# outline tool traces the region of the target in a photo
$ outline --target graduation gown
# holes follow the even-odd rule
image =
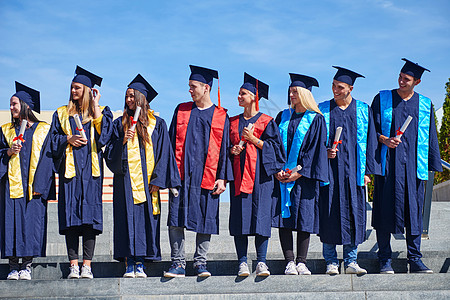
[[[219,195],[212,195],[212,191],[201,188],[201,184],[207,155],[210,136],[211,123],[215,107],[215,105],[203,110],[199,110],[194,103],[191,111],[186,133],[184,163],[184,180],[181,181],[181,189],[178,197],[174,197],[170,192],[169,197],[169,207],[168,226],[184,227],[188,230],[205,234],[218,234],[219,228]],[[230,145],[229,132],[230,125],[228,116],[227,114],[224,126],[217,171],[216,174],[216,180],[221,179],[229,181],[233,180],[232,168],[229,156],[229,149]],[[169,130],[169,135],[174,150],[176,146],[177,117],[179,105],[175,110]]]
[[[352,99],[350,105],[344,110],[338,107],[333,98],[330,102],[330,112],[329,135],[327,143],[327,148],[331,148],[334,142],[336,127],[343,127],[340,139],[343,143],[338,145],[338,151],[335,159],[329,159],[329,184],[320,188],[320,238],[323,243],[347,245],[353,243],[356,245],[360,244],[365,240],[366,224],[366,203],[364,187],[357,185],[357,110],[356,100]],[[365,174],[380,174],[380,168],[379,163],[375,158],[375,153],[377,145],[377,140],[372,113],[370,107],[368,109],[368,124]],[[354,240],[351,239],[354,234]]]
[[[111,139],[105,150],[105,160],[107,165],[114,174],[113,187],[114,258],[122,261],[125,257],[140,256],[150,260],[161,260],[160,239],[160,214],[153,215],[152,200],[149,190],[149,183],[162,189],[172,187],[179,187],[181,183],[175,159],[168,135],[166,123],[162,118],[155,116],[156,124],[151,136],[153,147],[155,165],[151,177],[152,181],[148,182],[145,148],[140,137],[136,135],[139,139],[139,149],[146,196],[147,201],[139,204],[134,204],[128,161],[128,155],[127,144],[123,145],[124,134],[121,116],[114,121]]]
[[[92,177],[92,162],[90,136],[91,136],[91,121],[82,125],[88,140],[86,145],[79,147],[72,147],[76,172],[76,176],[70,179],[65,178],[66,158],[67,137],[62,128],[57,111],[53,115],[51,131],[52,145],[52,151],[55,167],[59,175],[58,212],[59,231],[63,236],[69,227],[85,225],[90,225],[99,235],[102,231],[103,226],[102,211],[103,160],[103,152],[101,149],[109,141],[111,134],[113,116],[108,106],[102,110],[101,131],[100,135],[94,127],[95,140],[98,151],[98,161],[100,169],[100,177]],[[69,117],[70,126],[73,134],[77,132],[76,130],[77,126],[73,117]]]
[[[264,142],[262,149],[257,148],[257,152],[255,176],[253,192],[248,194],[242,192],[235,197],[235,185],[230,183],[230,206],[229,229],[231,235],[259,235],[267,237],[271,236],[272,203],[274,195],[274,175],[284,167],[285,160],[282,142],[277,125],[272,118],[259,138]],[[242,137],[243,130],[250,123],[255,123],[263,113],[259,113],[247,120],[241,115],[239,115],[239,136]],[[243,173],[246,160],[246,149],[244,145],[244,149],[240,154],[240,165],[239,172]]]
[[[411,235],[418,235],[422,233],[422,214],[424,198],[425,181],[417,179],[417,146],[419,103],[419,96],[416,92],[408,101],[404,101],[394,88],[392,92],[392,120],[390,137],[396,136],[396,130],[402,126],[408,115],[414,117],[401,138],[402,143],[395,149],[388,148],[386,159],[385,176],[376,176],[375,178],[372,225],[375,229],[395,233],[403,233],[407,221],[411,226]],[[439,148],[433,109],[431,109],[430,116],[428,171],[442,171]],[[380,98],[379,93],[374,99],[372,105],[377,135],[382,134],[381,127]],[[378,144],[377,154],[381,154],[381,143]]]
[[[275,178],[275,192],[277,196],[274,200],[272,210],[273,210],[272,227],[285,228],[312,233],[318,233],[319,227],[319,210],[318,205],[319,185],[319,181],[327,181],[327,157],[325,144],[326,138],[326,126],[324,118],[321,114],[317,114],[314,118],[309,128],[304,137],[299,153],[297,163],[303,167],[298,173],[302,175],[295,183],[290,194],[291,205],[289,218],[282,218],[281,209],[281,203],[280,184]],[[288,127],[287,140],[287,150],[286,157],[288,157],[294,137],[295,132],[300,123],[304,113],[298,114],[294,112],[291,117]],[[277,115],[276,122],[278,126],[281,121],[281,117],[282,111]]]
[[[34,123],[31,127],[26,129],[23,137],[25,141],[19,153],[24,197],[13,199],[10,198],[10,187],[8,177],[8,166],[10,158],[7,154],[9,146],[4,134],[0,128],[0,237],[1,257],[6,258],[11,256],[22,257],[28,256],[37,257],[46,257],[47,219],[47,199],[56,199],[53,166],[51,154],[49,134],[47,135],[41,149],[39,160],[34,178],[33,190],[41,195],[35,196],[29,201],[28,187],[29,177],[30,159],[32,148],[33,136],[38,123]],[[20,128],[15,128],[17,137]]]

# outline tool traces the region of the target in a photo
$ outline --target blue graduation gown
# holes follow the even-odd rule
[[[128,162],[127,144],[123,145],[124,135],[121,116],[114,121],[111,139],[105,150],[105,160],[107,165],[114,174],[113,187],[114,259],[121,260],[130,256],[140,256],[150,260],[161,260],[160,239],[160,215],[153,215],[152,200],[149,190],[149,183],[162,189],[172,187],[179,187],[181,183],[175,159],[168,135],[166,123],[162,118],[156,117],[156,124],[151,137],[153,148],[155,165],[150,183],[146,180],[147,176],[147,169],[145,147],[139,137],[140,156],[147,201],[139,204],[134,204]]]
[[[40,156],[33,183],[34,191],[41,194],[41,196],[35,196],[29,201],[28,194],[29,165],[32,147],[33,135],[38,123],[34,123],[31,127],[26,129],[24,135],[25,143],[22,143],[22,148],[19,154],[23,187],[25,192],[25,197],[14,199],[10,199],[10,190],[8,176],[8,165],[10,157],[6,154],[9,146],[1,129],[0,130],[0,235],[1,258],[6,258],[10,256],[25,257],[25,256],[40,257],[44,257],[46,253],[47,221],[47,199],[56,199],[55,192],[55,184],[52,158],[51,156],[49,135],[47,136],[41,149]],[[16,137],[20,128],[16,128]]]
[[[215,105],[209,108],[200,111],[194,104],[191,112],[186,134],[185,144],[184,169],[185,178],[181,182],[181,189],[178,197],[174,197],[170,192],[169,197],[169,207],[168,226],[184,227],[188,230],[205,234],[218,234],[219,230],[219,195],[212,195],[212,191],[200,188],[208,149],[212,118],[214,113]],[[227,114],[224,127],[216,178],[229,181],[233,180],[232,168],[229,156],[229,149],[230,143],[229,134],[230,122]],[[173,148],[175,150],[176,143],[178,105],[173,116],[169,130],[169,134]]]
[[[365,240],[366,222],[366,206],[365,191],[363,187],[357,185],[357,123],[356,100],[353,98],[349,106],[344,110],[338,107],[333,98],[330,102],[330,121],[329,138],[327,142],[327,148],[331,148],[334,142],[335,132],[337,127],[343,127],[340,139],[343,143],[338,145],[338,151],[335,159],[329,159],[329,185],[320,188],[320,238],[323,243],[334,244],[341,244],[345,245],[353,243],[356,245],[361,244]],[[369,113],[366,155],[366,167],[365,174],[380,174],[379,162],[375,160],[375,153],[377,145],[377,140],[372,113],[369,106]],[[352,234],[355,238],[352,242]]]
[[[375,183],[373,207],[372,225],[375,229],[395,233],[404,233],[405,222],[410,222],[412,235],[418,235],[422,233],[422,214],[424,198],[425,181],[417,178],[417,146],[419,102],[419,96],[416,92],[408,101],[404,101],[394,88],[392,92],[392,121],[390,137],[396,136],[396,130],[402,126],[408,115],[414,117],[401,138],[402,143],[395,149],[387,148],[385,176],[375,176]],[[431,110],[430,119],[429,152],[428,167],[429,171],[442,171],[438,141],[433,110]],[[372,105],[377,135],[381,135],[380,97],[378,93],[374,99]],[[377,151],[379,156],[381,151],[380,142]],[[404,219],[409,215],[409,220]],[[409,212],[405,213],[407,207]]]
[[[103,227],[102,208],[103,162],[103,151],[99,150],[106,145],[110,138],[112,127],[112,120],[113,116],[107,105],[102,112],[103,116],[101,123],[101,133],[100,135],[94,127],[95,140],[98,151],[98,156],[100,171],[100,177],[92,177],[92,166],[90,136],[91,121],[83,125],[88,140],[87,144],[81,147],[72,147],[75,164],[76,176],[70,179],[64,178],[65,170],[65,154],[67,143],[67,137],[62,128],[56,111],[53,115],[51,131],[52,145],[52,152],[56,170],[59,175],[58,210],[59,231],[63,236],[69,227],[85,225],[91,225],[98,235],[101,233]],[[72,133],[76,132],[76,124],[73,117],[69,117]]]
[[[231,235],[258,235],[270,237],[271,235],[272,204],[274,193],[274,175],[284,167],[285,159],[281,137],[277,126],[272,119],[267,125],[260,138],[264,143],[262,150],[257,147],[257,155],[254,186],[253,193],[249,194],[245,193],[235,196],[235,187],[233,183],[230,184],[230,208],[229,229]],[[247,120],[241,114],[239,117],[239,134],[242,138],[242,131],[250,123],[255,123],[262,114],[259,113]],[[240,170],[242,175],[244,170],[246,154],[246,148],[240,153]]]
[[[281,211],[281,203],[280,186],[279,182],[275,179],[275,192],[277,196],[273,204],[273,212],[272,227],[285,228],[312,233],[318,233],[319,227],[319,209],[318,205],[319,185],[319,181],[327,181],[327,174],[328,170],[326,149],[325,145],[326,137],[326,126],[324,118],[321,114],[317,114],[314,118],[303,140],[299,153],[297,163],[303,167],[299,172],[302,176],[296,180],[290,194],[291,203],[290,212],[291,216],[288,218],[282,218]],[[287,139],[287,146],[288,150],[287,157],[291,148],[295,132],[304,114],[305,113],[298,114],[294,112],[291,117],[288,128]],[[281,121],[281,117],[282,111],[277,115],[276,122],[278,126]]]

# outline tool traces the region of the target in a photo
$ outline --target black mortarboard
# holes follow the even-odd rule
[[[420,79],[425,70],[426,71],[430,72],[431,71],[405,58],[402,58],[403,61],[405,61],[405,63],[401,70],[401,74],[402,73],[412,76],[417,79]]]
[[[247,73],[244,72],[244,82],[242,86],[240,87],[248,90],[251,92],[256,95],[257,93],[256,85],[257,79],[253,77]],[[263,82],[259,80],[258,81],[258,94],[259,98],[264,98],[268,99],[269,87],[268,85]]]
[[[72,81],[73,82],[81,83],[82,84],[92,89],[95,85],[101,86],[102,78],[78,66],[77,65],[75,72],[76,74]]]
[[[12,96],[14,96],[18,98],[27,104],[30,108],[31,109],[38,113],[40,113],[40,92],[24,85],[16,81],[15,82],[16,93]]]
[[[219,79],[218,78],[218,71],[202,67],[197,66],[189,65],[191,72],[191,76],[190,74],[189,80],[193,80],[208,84],[211,88],[213,83],[213,78]]]
[[[137,90],[143,94],[146,98],[149,103],[155,98],[158,94],[148,82],[139,74],[132,80],[132,82],[128,85],[128,89],[129,88]]]
[[[334,77],[335,80],[346,83],[352,86],[353,86],[356,79],[356,78],[360,77],[365,78],[364,76],[348,69],[336,66],[333,66],[333,68],[339,69]]]
[[[300,87],[305,88],[311,91],[313,86],[319,87],[319,85],[318,81],[314,78],[309,76],[298,74],[293,73],[289,73],[291,81],[290,87],[296,87],[296,86]]]

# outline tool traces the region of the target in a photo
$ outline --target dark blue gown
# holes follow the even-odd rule
[[[249,194],[245,193],[235,196],[235,187],[233,183],[230,184],[230,208],[229,229],[231,235],[259,235],[267,237],[271,236],[272,203],[274,195],[274,174],[283,169],[285,160],[281,137],[277,126],[272,119],[267,125],[260,138],[264,143],[262,150],[257,147],[257,155],[254,186],[253,193]],[[242,115],[239,115],[239,135],[242,136],[242,131],[250,123],[255,123],[262,114],[258,114],[247,120]],[[244,149],[240,155],[240,170],[242,175],[245,165],[246,149],[244,145]]]
[[[11,256],[22,257],[32,256],[33,257],[46,257],[47,221],[47,200],[56,198],[55,193],[55,184],[49,134],[46,138],[42,147],[39,160],[34,178],[33,191],[41,194],[28,201],[28,191],[29,165],[32,147],[33,135],[38,123],[34,123],[31,127],[26,129],[24,135],[25,143],[22,143],[22,147],[19,155],[23,187],[25,192],[25,197],[14,199],[10,199],[10,190],[8,176],[8,165],[10,157],[7,154],[8,144],[3,133],[0,128],[0,231],[0,237],[1,257],[6,258]],[[20,128],[16,128],[16,137]]]
[[[344,110],[338,107],[333,98],[330,102],[330,121],[329,138],[327,142],[327,148],[331,148],[334,141],[336,127],[343,127],[340,139],[343,143],[338,145],[338,151],[335,159],[329,159],[329,178],[330,184],[320,188],[320,238],[323,243],[345,245],[352,244],[356,245],[360,244],[365,240],[366,224],[366,206],[365,191],[363,187],[357,185],[357,133],[356,100],[353,98],[349,106]],[[377,145],[377,138],[374,125],[372,113],[369,106],[369,117],[367,138],[366,163],[366,167],[365,174],[379,174],[380,170],[379,163],[375,158],[375,153]],[[354,240],[351,239],[354,234]]]
[[[156,124],[151,137],[153,148],[155,164],[151,181],[147,182],[147,169],[145,147],[139,137],[141,165],[147,201],[139,204],[134,204],[128,162],[127,144],[123,145],[124,135],[121,116],[114,121],[111,139],[105,150],[105,160],[107,165],[114,174],[113,186],[114,232],[114,258],[123,261],[125,257],[136,256],[143,257],[148,260],[161,260],[160,239],[160,214],[153,216],[152,200],[149,190],[149,183],[162,189],[172,187],[179,187],[181,184],[175,159],[168,135],[167,127],[164,120],[156,116]]]
[[[405,222],[410,222],[412,235],[422,235],[422,214],[424,199],[424,190],[425,182],[417,178],[417,145],[419,101],[419,96],[416,92],[408,101],[404,101],[398,94],[396,90],[391,90],[393,102],[392,106],[393,112],[390,138],[396,135],[396,131],[404,122],[409,114],[414,117],[401,138],[402,143],[395,149],[387,149],[385,176],[376,176],[375,180],[372,225],[375,229],[393,233],[404,233]],[[433,109],[430,116],[429,154],[428,167],[429,171],[442,171],[438,142]],[[380,98],[379,93],[374,99],[372,106],[375,122],[375,126],[378,136],[381,134]],[[376,152],[381,153],[381,142]],[[408,212],[405,212],[405,201],[407,201]],[[409,220],[404,219],[409,215]]]
[[[272,208],[273,212],[272,227],[283,228],[288,228],[297,231],[302,231],[312,233],[318,233],[319,229],[319,209],[318,205],[319,187],[319,181],[327,181],[328,171],[327,156],[325,144],[326,138],[326,126],[324,118],[321,114],[317,114],[314,118],[309,129],[306,133],[300,149],[297,162],[303,167],[299,172],[302,176],[297,180],[290,193],[291,203],[290,212],[291,216],[288,218],[282,218],[281,211],[281,203],[280,186],[279,182],[275,179],[275,192],[277,196]],[[288,128],[287,139],[287,146],[288,150],[287,157],[291,148],[295,132],[304,114],[305,113],[298,114],[294,112],[291,117]],[[281,117],[282,111],[277,115],[276,122],[278,126],[281,121]]]
[[[90,136],[91,121],[83,125],[88,140],[87,144],[81,147],[73,147],[73,152],[76,172],[76,176],[70,179],[64,178],[66,157],[65,154],[67,143],[67,137],[62,128],[56,111],[53,115],[51,132],[52,144],[52,152],[56,169],[59,175],[58,212],[59,230],[60,234],[64,235],[69,227],[85,225],[90,225],[99,235],[102,231],[103,226],[102,211],[103,160],[103,151],[98,149],[98,157],[100,169],[100,177],[92,177],[92,166]],[[109,140],[111,135],[113,116],[108,106],[102,111],[103,117],[101,123],[101,135],[94,129],[95,138],[97,149],[104,147]],[[69,117],[72,133],[76,132],[76,124],[73,117]]]
[[[168,226],[184,227],[188,230],[204,234],[218,234],[219,230],[219,195],[212,195],[212,191],[200,188],[208,149],[212,118],[214,113],[215,105],[209,108],[200,111],[194,104],[191,112],[186,134],[185,145],[184,168],[185,179],[181,181],[181,189],[178,197],[174,197],[170,192],[169,197],[169,207]],[[224,127],[216,178],[229,181],[233,180],[232,168],[229,153],[230,142],[229,135],[230,122],[227,115]],[[174,150],[176,146],[176,132],[178,105],[173,116],[169,131],[169,135]]]

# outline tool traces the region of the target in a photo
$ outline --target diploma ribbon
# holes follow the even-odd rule
[[[342,144],[342,140],[338,140],[340,141],[334,141],[333,144],[334,145]],[[337,146],[336,145],[336,147],[337,147]]]
[[[400,126],[399,129],[396,130],[396,135],[399,136],[397,135],[402,135],[405,133],[401,131],[400,130]]]
[[[135,121],[133,117],[134,116],[130,116],[131,121],[132,125],[133,125],[137,124],[137,120]]]
[[[15,137],[13,140],[14,143],[16,141],[19,140],[24,143],[25,141],[23,138],[23,134],[19,134],[21,135]]]

